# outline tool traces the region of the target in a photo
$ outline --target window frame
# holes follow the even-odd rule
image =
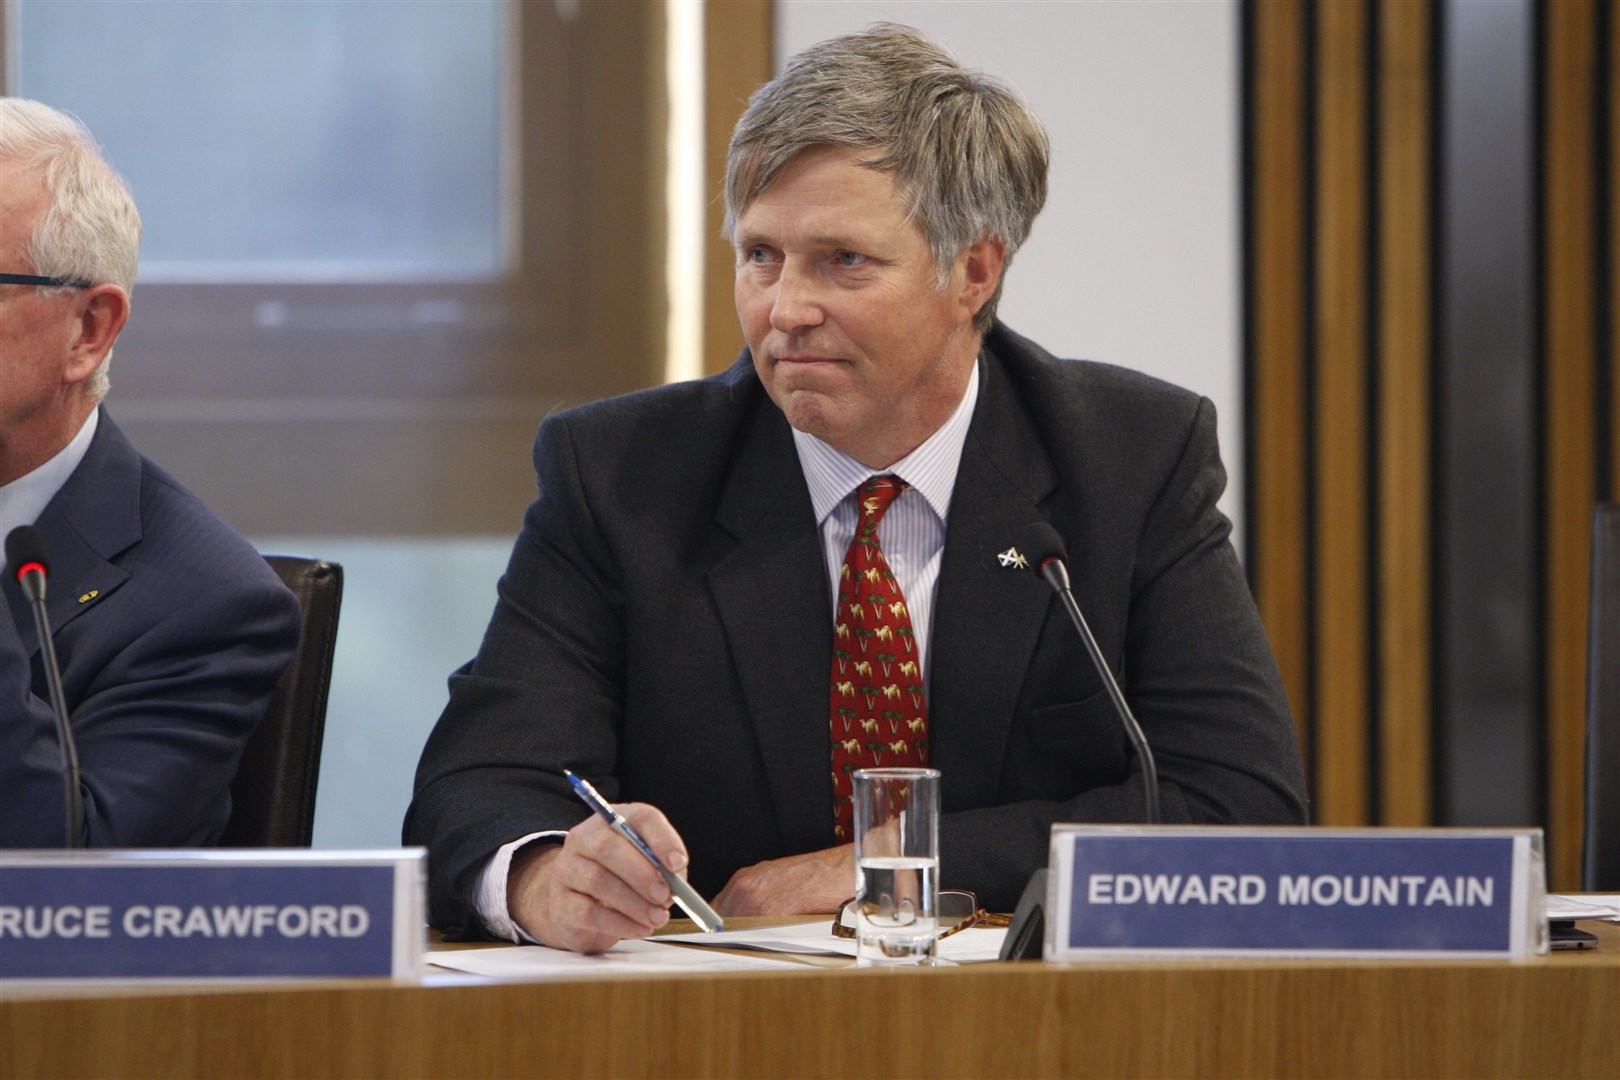
[[[133,315],[112,363],[109,409],[137,443],[197,490],[243,531],[263,533],[508,532],[534,488],[525,450],[541,417],[559,407],[660,382],[664,359],[664,129],[663,18],[658,4],[507,3],[502,146],[505,272],[491,280],[282,282],[137,280]],[[341,474],[343,494],[285,482],[288,472],[326,477]],[[7,0],[0,57],[12,58],[16,4]]]

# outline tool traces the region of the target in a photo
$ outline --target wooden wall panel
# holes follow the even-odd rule
[[[1377,182],[1379,197],[1377,285],[1378,325],[1377,469],[1378,632],[1378,761],[1380,821],[1387,825],[1423,825],[1431,822],[1431,688],[1429,474],[1430,361],[1429,154],[1431,95],[1428,76],[1430,28],[1426,7],[1406,0],[1383,0],[1379,6]]]
[[[1330,0],[1309,6],[1259,0],[1246,6],[1248,142],[1247,229],[1250,452],[1249,570],[1306,742],[1315,821],[1331,826],[1430,821],[1430,379],[1431,3]]]
[[[704,5],[705,31],[705,144],[706,190],[709,194],[704,279],[703,352],[706,373],[722,371],[735,360],[743,344],[733,299],[735,256],[729,240],[721,235],[724,215],[723,188],[726,153],[731,131],[754,90],[774,76],[772,0],[710,0]]]
[[[1587,612],[1591,518],[1596,493],[1595,370],[1594,124],[1597,10],[1594,0],[1561,0],[1545,7],[1544,159],[1545,327],[1542,362],[1546,428],[1544,481],[1546,493],[1545,629],[1547,648],[1546,696],[1548,767],[1548,835],[1550,875],[1557,881],[1578,880],[1583,776]]]
[[[1283,677],[1302,744],[1310,751],[1309,587],[1307,561],[1305,251],[1306,168],[1299,150],[1305,131],[1305,8],[1298,0],[1279,0],[1249,9],[1249,39],[1248,237],[1249,440],[1247,491],[1264,512],[1249,514],[1249,565],[1258,605]]]
[[[1620,497],[1620,382],[1612,357],[1620,326],[1614,226],[1620,207],[1612,160],[1620,143],[1620,4],[1613,0],[1560,0],[1483,9],[1405,0],[1327,0],[1305,9],[1271,0],[1245,4],[1250,422],[1250,573],[1311,742],[1307,748],[1318,822],[1426,825],[1453,813],[1473,822],[1546,826],[1551,887],[1574,888],[1581,839],[1590,519],[1599,497]],[[1502,395],[1477,394],[1469,382],[1488,360],[1525,363],[1539,412],[1527,442],[1539,477],[1509,523],[1537,552],[1540,574],[1511,595],[1484,595],[1464,609],[1489,613],[1477,626],[1436,604],[1445,493],[1510,481],[1471,456],[1466,467],[1440,453],[1438,418],[1464,416],[1483,433],[1500,430]],[[1504,236],[1528,219],[1539,278],[1535,290],[1452,290],[1447,201],[1480,191],[1437,182],[1447,140],[1479,138],[1463,103],[1437,97],[1436,56],[1488,79],[1497,64],[1539,72],[1510,103],[1536,118],[1524,183],[1514,185],[1512,161],[1486,190],[1501,199]],[[1487,671],[1446,707],[1466,703],[1466,714],[1437,716],[1440,646],[1479,636],[1536,666],[1541,702],[1507,718],[1525,745],[1526,778],[1546,770],[1522,805],[1496,800],[1476,731],[1502,731],[1480,722],[1497,705]],[[1536,346],[1488,358],[1464,352],[1436,379],[1447,324],[1437,316],[1436,297],[1454,293],[1476,302],[1516,304],[1513,322],[1537,327]],[[1470,798],[1440,800],[1434,777],[1469,785]],[[1467,237],[1497,223],[1473,216]],[[1488,272],[1465,281],[1501,285]]]
[[[1316,665],[1313,712],[1319,761],[1315,776],[1317,821],[1329,825],[1356,825],[1368,821],[1368,493],[1367,186],[1367,87],[1368,6],[1358,0],[1330,0],[1317,6],[1316,183],[1313,307],[1315,328],[1313,417],[1316,551],[1314,560]]]

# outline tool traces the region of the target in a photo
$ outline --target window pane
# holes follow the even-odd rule
[[[15,91],[83,118],[132,187],[146,224],[143,276],[211,279],[488,277],[501,270],[500,191],[500,53],[505,9],[501,0],[214,2],[94,0],[18,0]]]

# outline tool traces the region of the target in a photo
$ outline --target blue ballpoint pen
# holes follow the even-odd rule
[[[625,818],[621,815],[585,780],[565,768],[564,773],[577,795],[617,833],[633,844],[640,852],[663,876],[677,904],[706,932],[716,932],[723,929],[723,920],[686,881],[669,870]]]

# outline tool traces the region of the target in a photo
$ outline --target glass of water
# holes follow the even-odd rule
[[[938,832],[940,772],[932,769],[914,768],[862,769],[854,773],[854,846],[856,862],[856,929],[858,966],[892,966],[931,965],[935,960],[938,931],[937,895],[939,875]]]

